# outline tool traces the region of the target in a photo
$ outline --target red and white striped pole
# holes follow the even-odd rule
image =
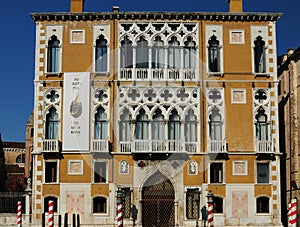
[[[22,225],[22,214],[21,210],[22,210],[21,202],[19,201],[18,200],[17,211],[17,227],[21,227]]]
[[[288,213],[288,227],[296,227],[297,217],[297,201],[296,199],[292,199],[291,202],[288,207],[289,208]]]
[[[212,192],[210,190],[207,195],[208,201],[208,227],[213,227],[213,198],[214,196]]]
[[[48,227],[52,227],[54,226],[53,223],[54,223],[53,220],[53,201],[49,200],[48,205]]]
[[[117,227],[123,227],[123,221],[122,206],[122,199],[123,193],[120,191],[118,191],[117,194]]]

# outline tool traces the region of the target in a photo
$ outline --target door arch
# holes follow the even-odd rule
[[[175,226],[175,205],[174,201],[175,199],[175,195],[174,188],[171,182],[168,178],[158,171],[152,175],[148,178],[144,184],[142,191],[142,219],[143,227],[170,227]]]

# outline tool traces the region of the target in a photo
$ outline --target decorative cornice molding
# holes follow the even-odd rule
[[[279,20],[283,13],[260,13],[252,12],[244,13],[216,12],[83,12],[79,13],[61,12],[48,12],[46,13],[32,13],[30,14],[32,18],[35,22],[40,21],[78,21],[82,20],[86,21],[91,20],[111,20],[115,19],[120,20],[149,20],[147,19],[156,20],[187,20],[185,21],[194,20],[205,20],[228,21],[275,21]]]

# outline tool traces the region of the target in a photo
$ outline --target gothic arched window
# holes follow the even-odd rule
[[[99,107],[96,112],[94,122],[94,139],[98,139],[103,140],[107,139],[107,130],[108,128],[107,115],[102,107]]]
[[[125,36],[123,40],[124,41],[121,41],[120,58],[120,64],[121,68],[132,68],[133,66],[133,50],[132,43],[129,39],[128,36]]]
[[[59,72],[60,70],[60,50],[61,52],[60,42],[55,35],[53,35],[48,42],[47,59],[47,72]]]
[[[168,129],[168,139],[171,140],[180,140],[180,118],[177,111],[174,109],[171,113],[170,118],[169,116]]]
[[[198,138],[197,135],[197,119],[196,115],[195,115],[193,110],[189,110],[185,118],[184,130],[185,136],[185,141],[192,142],[196,142]]]
[[[176,37],[173,36],[169,42],[168,53],[168,67],[174,69],[179,69],[180,67],[180,59],[181,61],[180,54],[180,49],[179,42],[178,42]]]
[[[164,117],[161,112],[161,110],[157,109],[159,110],[156,110],[153,117],[152,126],[152,139],[155,140],[164,140],[165,138],[165,124]]]
[[[210,115],[209,116],[209,136],[211,140],[220,141],[223,139],[222,130],[222,117],[220,113],[218,108],[213,108]]]
[[[266,114],[264,109],[263,108],[259,108],[255,116],[256,122],[256,138],[257,140],[266,141],[268,140],[268,118]]]
[[[59,128],[59,117],[55,108],[53,107],[52,106],[49,110],[49,112],[46,116],[46,126],[45,139],[56,139],[58,138]]]
[[[254,65],[255,73],[265,73],[266,71],[266,64],[265,47],[265,42],[262,38],[261,36],[258,36],[254,42]]]
[[[149,53],[148,43],[145,39],[144,37],[140,37],[139,41],[137,41],[136,54],[136,68],[148,68],[149,58]]]
[[[141,140],[147,140],[149,137],[149,121],[144,109],[141,109],[138,116],[137,115],[136,124],[136,139]]]
[[[220,72],[220,50],[219,41],[218,41],[216,36],[213,35],[208,42],[208,67],[210,72]]]
[[[104,37],[103,35],[100,35],[96,41],[95,52],[95,71],[98,72],[107,72],[108,59],[107,52],[108,50],[107,45],[107,41]]]
[[[152,52],[152,68],[164,68],[165,61],[165,57],[164,44],[162,40],[161,41],[161,37],[157,36],[156,36],[153,43]]]
[[[125,109],[120,117],[119,128],[119,135],[120,141],[131,141],[131,121],[132,119],[128,109]]]
[[[184,68],[189,69],[195,69],[196,65],[196,44],[193,40],[192,37],[188,37],[186,42],[184,44]]]

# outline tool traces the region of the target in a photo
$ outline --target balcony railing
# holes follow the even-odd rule
[[[120,71],[120,79],[123,80],[195,80],[196,78],[196,73],[195,69],[187,68],[188,69],[167,68],[122,68]]]
[[[188,142],[177,140],[135,140],[134,142],[128,141],[120,141],[120,152],[122,153],[126,153],[126,152],[130,153],[135,152],[145,153],[149,152],[158,153],[163,153],[170,152],[174,153],[178,152],[191,153],[196,153],[198,149],[198,142]]]
[[[58,152],[60,151],[60,147],[59,140],[55,139],[46,139],[44,140],[43,141],[43,151],[46,152]]]
[[[259,153],[270,153],[274,152],[274,145],[272,141],[268,140],[257,140],[256,143],[256,152]]]
[[[208,147],[208,152],[215,153],[222,153],[227,152],[226,141],[227,140],[210,140],[208,144],[209,144]]]
[[[93,140],[92,145],[92,147],[93,151],[100,152],[108,152],[109,150],[109,141],[107,140]]]

